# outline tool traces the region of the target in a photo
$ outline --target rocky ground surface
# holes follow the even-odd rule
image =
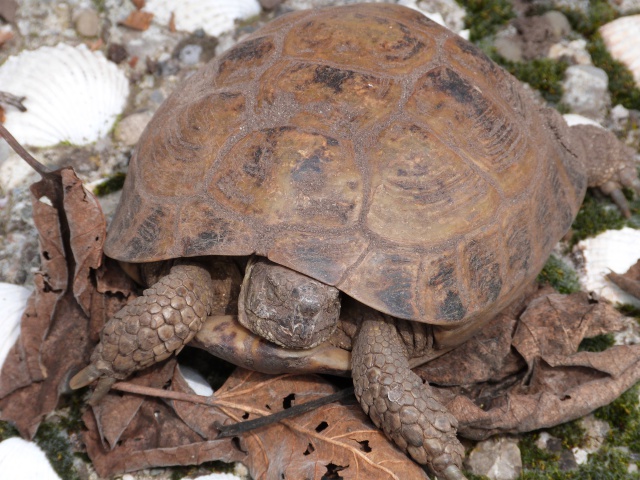
[[[218,0],[206,14],[195,7],[208,2],[180,2],[198,13],[172,18],[167,2],[118,0],[69,0],[65,2],[21,0],[16,13],[12,1],[0,0],[0,91],[4,91],[2,79],[3,63],[11,56],[57,44],[86,45],[90,51],[101,52],[127,80],[128,89],[121,108],[102,136],[82,145],[60,138],[51,145],[31,149],[39,159],[50,166],[71,164],[87,186],[101,192],[100,202],[108,218],[113,212],[119,196],[118,187],[136,141],[157,108],[177,84],[203,64],[272,19],[292,10],[356,2],[348,0],[264,0],[259,3]],[[416,8],[480,45],[507,69],[539,91],[540,100],[549,102],[564,113],[578,113],[616,132],[622,140],[639,150],[640,92],[632,90],[633,85],[606,56],[597,33],[601,21],[640,12],[639,0],[589,2],[585,0],[525,1],[477,0],[457,3],[452,0],[401,0],[394,2]],[[565,427],[524,437],[502,437],[468,445],[467,466],[469,472],[493,479],[537,478],[605,478],[596,476],[586,477],[589,454],[602,451],[610,473],[623,464],[619,478],[635,478],[640,452],[637,444],[619,445],[609,442],[616,427],[603,411]],[[28,185],[38,178],[4,143],[0,141],[0,282],[29,286],[40,261],[29,196]],[[630,427],[638,401],[635,390],[610,412],[614,416],[616,407],[628,413],[625,428],[640,428],[639,420]],[[80,456],[74,456],[68,478],[97,479],[96,475]],[[124,475],[122,479],[151,478],[180,478],[181,470],[161,469]],[[636,48],[640,65],[640,23],[635,23],[637,30],[623,37],[630,48]],[[62,122],[67,117],[55,115],[74,108],[71,94],[57,111],[47,113]],[[557,254],[570,263],[581,256],[564,245]],[[237,10],[244,18],[235,21],[227,5],[247,4]],[[631,224],[616,219],[614,227],[638,227],[636,210]],[[34,77],[47,78],[47,70],[44,64],[35,67]],[[634,326],[621,341],[638,342]],[[16,107],[0,102],[8,121]],[[78,438],[73,433],[66,444],[77,446]],[[611,215],[612,207],[605,205],[602,210]],[[187,472],[192,475],[204,473],[203,469]],[[242,467],[235,467],[237,475],[243,476]],[[0,455],[0,477],[4,467]]]

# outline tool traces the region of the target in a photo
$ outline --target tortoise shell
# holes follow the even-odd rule
[[[257,254],[337,288],[365,304],[395,317],[454,327],[488,318],[512,300],[526,282],[536,276],[555,243],[568,230],[584,195],[586,180],[577,159],[559,141],[567,127],[561,119],[535,105],[519,84],[471,44],[413,10],[396,5],[362,4],[286,14],[270,23],[193,75],[163,103],[146,129],[131,160],[122,198],[109,230],[104,253],[115,259],[136,263],[191,256]]]

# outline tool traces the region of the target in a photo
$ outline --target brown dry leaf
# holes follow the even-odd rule
[[[15,23],[16,16],[18,5],[15,0],[0,0],[0,17],[6,21],[10,23]]]
[[[621,275],[614,272],[612,272],[606,277],[623,290],[637,298],[640,299],[640,259],[634,265],[630,267],[626,273]]]
[[[95,292],[91,273],[100,266],[105,229],[104,219],[100,208],[94,197],[86,191],[72,169],[66,168],[52,173],[31,187],[34,221],[40,234],[41,270],[35,277],[35,291],[21,320],[21,336],[9,354],[0,375],[0,401],[1,419],[13,422],[24,437],[33,437],[43,417],[56,408],[60,395],[67,391],[69,375],[84,366],[93,345],[89,343],[89,324],[87,314]],[[103,295],[102,303],[122,304],[123,296]]]
[[[345,479],[410,479],[428,478],[422,468],[410,460],[387,439],[371,422],[355,400],[349,404],[333,403],[304,414],[243,434],[237,441],[238,446],[249,455],[243,460],[254,479],[287,478],[319,478],[337,471]],[[313,375],[287,375],[273,376],[238,368],[215,394],[216,401],[226,403],[215,408],[178,401],[173,402],[174,409],[186,423],[207,438],[214,438],[217,433],[213,427],[214,422],[233,423],[273,414],[292,405],[301,404],[334,393],[337,389],[323,378]],[[191,391],[183,380],[177,376],[171,385],[174,390]]]
[[[14,33],[10,31],[0,31],[0,47],[6,43],[7,42],[14,38]]]
[[[119,22],[120,25],[136,30],[143,31],[147,30],[149,27],[153,18],[153,13],[137,10],[132,12],[124,21]]]
[[[527,309],[520,317],[514,330],[509,324],[505,329],[515,332],[509,341],[528,367],[512,375],[495,374],[500,381],[471,384],[466,381],[464,369],[459,377],[452,376],[449,380],[453,386],[436,389],[440,399],[459,420],[459,434],[478,441],[497,433],[518,433],[549,427],[581,417],[612,401],[640,380],[640,346],[615,346],[603,352],[577,352],[578,346],[583,339],[622,328],[621,315],[611,305],[604,303],[591,303],[584,292],[565,296],[556,293],[537,297],[529,301]],[[454,367],[461,361],[456,350],[438,360],[448,363],[454,376],[456,371]],[[492,325],[474,340],[478,343],[485,343],[484,335],[500,327]],[[422,377],[429,379],[431,363],[420,368]],[[505,322],[504,318],[499,317],[493,322]]]
[[[145,7],[146,1],[147,0],[132,0],[132,2],[138,11]]]
[[[333,393],[336,388],[322,378],[311,375],[289,375],[273,376],[237,368],[215,395],[216,406],[173,400],[168,402],[172,410],[157,410],[156,417],[161,414],[161,421],[149,420],[147,410],[156,408],[157,401],[125,394],[122,398],[111,392],[109,405],[96,415],[85,415],[85,421],[90,431],[85,437],[89,454],[99,474],[105,476],[148,467],[198,463],[210,460],[243,461],[254,479],[287,478],[319,478],[336,471],[344,479],[427,479],[426,473],[387,440],[355,403],[345,405],[335,403],[281,422],[263,427],[233,438],[216,439],[218,432],[214,425],[232,423],[269,415],[292,405],[303,403]],[[193,393],[182,376],[176,368],[170,387],[176,392]],[[109,445],[116,445],[111,451],[100,439],[102,430]],[[129,417],[132,421],[123,429]],[[135,417],[129,415],[137,408]],[[117,425],[115,429],[105,422]],[[101,418],[102,426],[95,419]]]

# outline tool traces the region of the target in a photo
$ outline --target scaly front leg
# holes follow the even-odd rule
[[[379,428],[403,450],[407,452],[417,463],[428,465],[441,478],[449,480],[461,480],[465,478],[460,469],[465,451],[456,436],[457,420],[433,396],[431,387],[420,379],[409,367],[406,350],[392,321],[377,313],[362,323],[354,342],[352,354],[352,373],[356,396],[365,412]]]
[[[180,264],[171,268],[170,273],[162,278],[114,315],[106,324],[101,333],[100,340],[91,357],[91,363],[72,378],[69,385],[74,389],[81,388],[99,379],[98,384],[90,400],[90,404],[95,404],[106,394],[113,383],[118,379],[124,379],[134,372],[143,369],[180,351],[196,334],[211,311],[212,299],[212,283],[210,273],[198,264]]]

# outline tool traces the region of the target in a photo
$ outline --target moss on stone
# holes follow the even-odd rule
[[[465,23],[465,27],[470,30],[470,41],[477,41],[496,32],[500,26],[504,25],[512,18],[516,16],[512,8],[511,2],[507,0],[457,0],[459,4],[465,8],[466,12]]]
[[[0,421],[0,442],[12,437],[16,437],[19,436],[19,432],[12,424],[6,421]]]
[[[577,274],[570,266],[554,255],[551,255],[547,261],[544,267],[538,276],[538,282],[544,284],[549,284],[560,293],[567,294],[577,292],[580,288]]]
[[[640,411],[638,408],[639,400],[638,396],[639,392],[640,384],[636,384],[611,403],[596,410],[594,414],[596,418],[607,421],[611,426],[613,434],[610,439],[614,445],[624,445],[623,438],[627,432],[640,428]]]
[[[623,228],[626,222],[616,205],[608,199],[596,199],[592,192],[588,191],[583,203],[572,225],[573,233],[570,242],[572,246],[585,238],[592,237],[606,230]]]
[[[70,443],[63,431],[61,425],[51,422],[43,422],[39,427],[34,440],[45,453],[53,468],[63,480],[79,480],[79,476],[73,462],[73,455]]]
[[[117,172],[109,177],[103,182],[95,186],[93,190],[95,195],[101,197],[111,193],[122,189],[125,181],[126,175],[121,172]]]
[[[575,9],[565,8],[559,8],[560,11],[565,14],[571,25],[574,30],[586,37],[590,37],[596,33],[601,26],[613,20],[619,16],[618,12],[605,0],[590,0],[587,13]]]
[[[568,65],[566,62],[553,60],[548,58],[536,59],[526,62],[514,62],[506,60],[495,53],[491,55],[494,60],[513,75],[519,80],[528,84],[533,88],[539,91],[546,100],[553,104],[559,104],[563,94],[562,83],[564,77],[564,73]]]
[[[583,446],[586,441],[586,437],[587,433],[578,420],[567,422],[548,429],[548,433],[554,437],[561,439],[563,447],[570,449]]]
[[[634,305],[630,304],[620,304],[615,308],[621,313],[626,316],[636,318],[640,322],[640,308]]]

